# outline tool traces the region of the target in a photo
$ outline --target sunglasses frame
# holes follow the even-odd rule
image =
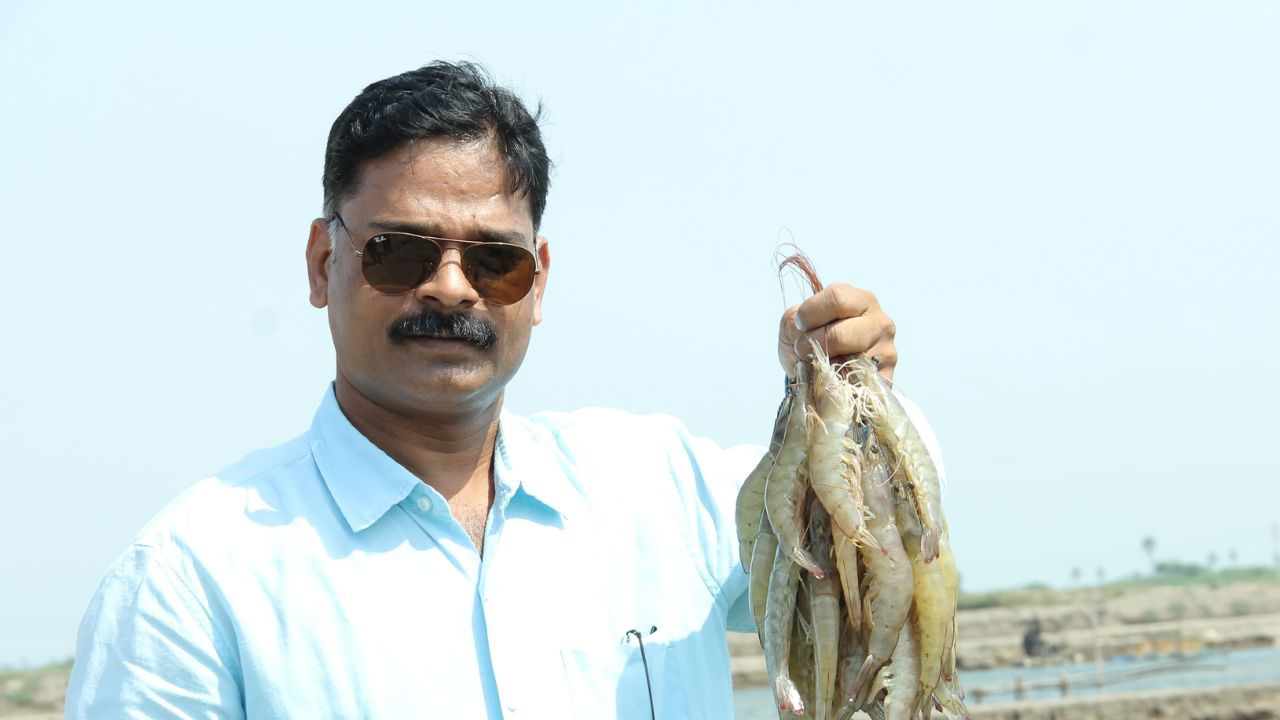
[[[353,236],[340,214],[335,211],[333,215],[346,234],[353,253],[358,257],[363,258],[365,254],[363,247],[376,238],[390,235],[416,238],[432,242],[439,248],[442,258],[446,247],[445,243],[467,246],[462,249],[463,255],[470,246],[494,245],[519,249],[532,255],[534,263],[534,277],[541,273],[540,259],[535,246],[534,250],[512,243],[454,239],[404,232],[379,232],[366,239],[362,247],[357,247]],[[438,265],[435,270],[421,278],[416,285],[408,287],[404,290],[396,292],[388,292],[374,287],[378,292],[388,295],[402,295],[412,291],[418,286],[427,281],[439,270]],[[486,302],[497,305],[507,305],[514,304],[524,299],[533,288],[532,282],[530,288],[519,298],[508,303],[498,303],[487,297],[478,288],[472,287]],[[463,264],[464,274],[467,265]]]

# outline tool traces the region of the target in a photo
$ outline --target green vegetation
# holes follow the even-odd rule
[[[6,704],[24,707],[33,704],[43,678],[47,675],[58,674],[64,675],[70,671],[73,660],[69,659],[32,668],[21,669],[11,668],[0,669],[0,708]]]
[[[1105,587],[1126,589],[1157,586],[1214,585],[1220,585],[1238,582],[1276,580],[1280,580],[1280,575],[1275,568],[1266,566],[1234,566],[1215,570],[1200,564],[1162,561],[1156,564],[1156,574],[1133,577],[1108,583]]]

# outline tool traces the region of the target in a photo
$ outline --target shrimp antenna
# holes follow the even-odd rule
[[[777,268],[779,275],[789,266],[794,266],[802,273],[809,283],[812,292],[816,293],[822,290],[824,286],[816,272],[811,261],[805,253],[793,243],[788,243],[780,246],[778,254],[780,254],[783,248],[789,248],[794,251],[791,255],[784,257],[779,263]]]

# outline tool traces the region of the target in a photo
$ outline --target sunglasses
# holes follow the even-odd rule
[[[541,269],[537,254],[523,246],[504,242],[458,240],[396,232],[380,233],[366,240],[362,250],[358,248],[344,220],[335,211],[334,216],[346,233],[355,255],[361,258],[363,276],[374,289],[386,294],[403,294],[417,287],[431,277],[439,267],[444,251],[443,243],[463,245],[461,267],[468,282],[486,302],[496,305],[508,305],[519,301],[527,295]]]

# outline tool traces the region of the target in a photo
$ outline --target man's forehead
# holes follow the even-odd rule
[[[512,192],[507,167],[494,142],[487,139],[467,140],[439,138],[413,141],[384,155],[366,162],[360,170],[360,180],[348,204],[359,207],[362,212],[407,219],[415,217],[436,222],[465,222],[468,215],[481,224],[507,226],[528,233],[532,228],[531,209],[527,197]]]

